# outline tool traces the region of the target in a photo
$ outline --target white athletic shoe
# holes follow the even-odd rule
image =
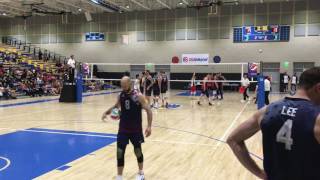
[[[117,175],[116,180],[123,180],[123,177],[122,176],[118,176]]]
[[[145,180],[144,174],[142,174],[138,173],[136,177],[136,180]]]
[[[246,100],[241,100],[241,103],[244,103],[245,101]]]

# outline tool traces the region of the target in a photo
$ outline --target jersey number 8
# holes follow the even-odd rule
[[[126,110],[130,110],[130,101],[128,100],[125,101],[125,106]]]
[[[293,143],[293,139],[291,137],[292,131],[292,127],[293,121],[289,119],[283,124],[283,125],[279,131],[278,132],[276,138],[277,138],[276,141],[280,143],[284,143],[285,145],[286,150],[291,150],[291,147]]]

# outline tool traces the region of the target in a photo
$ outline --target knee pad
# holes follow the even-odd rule
[[[137,158],[138,163],[142,163],[144,158],[143,157],[142,149],[141,148],[141,144],[140,147],[134,147],[134,151]]]
[[[127,147],[123,146],[117,146],[117,165],[118,167],[122,167],[124,166],[124,162],[125,148]]]

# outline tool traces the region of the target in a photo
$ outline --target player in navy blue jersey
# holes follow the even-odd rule
[[[240,162],[251,172],[262,179],[275,180],[320,180],[320,107],[320,67],[316,67],[303,72],[298,86],[298,90],[293,97],[288,97],[271,104],[255,113],[252,117],[242,124],[232,132],[227,141],[229,145]],[[250,156],[246,146],[245,141],[259,131],[261,129],[263,138],[264,170],[259,167]]]
[[[145,73],[145,82],[144,86],[145,94],[144,94],[146,99],[149,106],[151,105],[151,96],[153,89],[153,79],[151,75],[149,70],[146,70]]]
[[[134,151],[137,158],[139,168],[139,172],[137,176],[137,180],[144,180],[143,165],[143,155],[141,145],[144,141],[143,131],[142,124],[142,109],[146,110],[147,114],[148,123],[147,127],[145,131],[145,136],[149,137],[151,134],[152,116],[152,112],[149,105],[145,101],[145,97],[137,91],[131,89],[131,82],[129,77],[126,76],[122,78],[121,83],[122,92],[121,92],[115,105],[113,106],[103,114],[102,120],[106,119],[106,116],[110,114],[114,108],[121,108],[120,120],[118,133],[117,138],[117,159],[118,173],[117,180],[122,180],[122,176],[124,167],[124,158],[126,147],[130,140],[134,147]]]

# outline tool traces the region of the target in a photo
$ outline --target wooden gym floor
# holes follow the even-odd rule
[[[0,102],[0,141],[2,140],[0,147],[0,179],[12,178],[27,179],[31,177],[44,180],[50,179],[81,180],[108,180],[115,179],[116,171],[116,145],[114,135],[104,135],[117,133],[118,125],[116,121],[101,122],[100,118],[103,112],[116,101],[116,93],[111,94],[99,95],[85,97],[83,104],[69,104],[59,103],[55,97],[46,97]],[[229,148],[224,142],[232,130],[257,110],[254,103],[240,103],[241,95],[237,93],[225,93],[225,101],[216,101],[214,106],[210,107],[206,104],[199,106],[189,97],[175,95],[179,92],[170,92],[170,102],[182,106],[178,108],[169,110],[163,109],[153,110],[154,117],[152,137],[145,138],[146,142],[142,145],[145,159],[145,174],[147,180],[167,180],[171,179],[180,180],[248,180],[257,179],[242,167],[236,159]],[[137,166],[132,146],[129,145],[126,152],[126,166],[124,172],[125,179],[134,179],[137,172]],[[249,149],[256,157],[253,158],[262,166],[262,154],[261,135],[259,134],[247,142]],[[44,168],[42,172],[26,172],[30,165],[33,170]],[[280,98],[277,94],[270,97],[274,101]],[[144,112],[144,128],[146,123],[146,116]],[[75,154],[74,159],[67,159]],[[111,140],[109,145],[105,139]],[[35,104],[29,102],[38,100]],[[101,146],[97,146],[100,142]],[[52,163],[54,164],[47,168]]]

